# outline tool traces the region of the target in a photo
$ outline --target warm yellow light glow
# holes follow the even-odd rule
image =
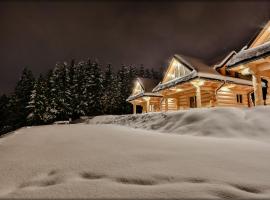
[[[174,87],[173,87],[169,89],[177,92],[183,91],[183,89]]]
[[[179,64],[179,62],[178,61],[174,59],[172,65],[173,67],[177,67]]]
[[[168,98],[168,102],[171,103],[173,102],[173,98]]]
[[[221,88],[220,91],[222,91],[229,92],[230,90],[231,89],[227,86],[225,86]]]
[[[144,97],[142,98],[146,101],[149,101],[150,99],[150,97]]]
[[[203,80],[195,80],[191,82],[194,86],[202,86],[203,85],[205,81]]]
[[[245,66],[244,65],[240,65],[238,68],[241,70],[245,68]]]
[[[137,94],[141,92],[142,92],[142,90],[139,82],[137,81],[135,84],[134,91],[133,89],[133,94]]]
[[[241,74],[244,75],[250,75],[251,73],[249,69],[250,68],[243,68],[245,69],[241,70]]]
[[[230,89],[236,86],[233,84],[229,84],[231,85],[224,86]]]

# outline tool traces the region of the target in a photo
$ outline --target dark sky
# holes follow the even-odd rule
[[[79,2],[65,1],[48,1],[36,2],[32,1],[24,2],[15,1],[11,2],[0,2],[0,93],[11,91],[19,77],[24,66],[28,66],[37,75],[51,69],[57,61],[68,61],[74,58],[78,60],[86,58],[96,58],[102,63],[112,63],[115,68],[123,63],[128,64],[144,64],[145,66],[158,68],[167,64],[169,57],[176,53],[180,53],[200,58],[209,64],[213,63],[222,58],[225,54],[234,49],[238,50],[253,37],[256,32],[270,17],[270,1],[209,1],[142,1],[138,2],[132,1],[83,1]]]

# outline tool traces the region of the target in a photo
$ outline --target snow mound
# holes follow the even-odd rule
[[[269,157],[270,153],[270,143],[242,138],[238,139],[229,139],[210,137],[196,137],[187,135],[165,134],[157,134],[153,131],[149,131],[121,126],[107,125],[72,124],[74,125],[53,125],[19,129],[15,133],[0,139],[0,199],[7,199],[75,199],[83,198],[92,199],[186,199],[222,199],[226,198],[239,199],[270,199],[270,177],[269,173],[270,163]]]
[[[183,111],[179,111],[162,113],[154,113],[131,115],[124,115],[116,116],[112,115],[102,116],[98,116],[87,120],[86,123],[93,124],[115,124],[144,129],[149,130],[156,130],[160,132],[167,133],[184,134],[200,136],[231,137],[267,138],[270,136],[269,132],[270,128],[269,117],[270,119],[270,107],[262,106],[263,107],[249,108],[210,108],[192,109]]]

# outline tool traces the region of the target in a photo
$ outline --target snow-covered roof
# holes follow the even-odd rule
[[[236,52],[235,51],[231,51],[222,61],[215,65],[214,64],[214,69],[217,69],[225,65],[234,54],[235,56]]]
[[[192,69],[191,73],[190,73],[185,76],[179,77],[181,78],[174,79],[165,83],[159,83],[153,90],[153,92],[157,92],[164,89],[168,88],[173,87],[178,84],[186,82],[196,78],[208,79],[213,80],[219,80],[227,82],[231,82],[239,84],[248,85],[252,85],[251,81],[238,78],[236,78],[224,76],[220,74],[213,68],[208,66],[202,62],[198,59],[193,58],[185,56],[175,55],[174,57],[187,66]]]
[[[140,83],[145,93],[146,92],[152,92],[153,88],[159,83],[159,81],[155,79],[145,78],[138,77],[137,79]]]
[[[229,68],[252,61],[252,60],[256,60],[267,56],[270,56],[270,41],[258,46],[256,46],[256,47],[243,50],[242,50],[232,57],[227,64],[228,68]]]
[[[226,76],[220,75],[222,74],[215,75],[211,75],[202,73],[198,73],[198,77],[201,78],[212,79],[217,80],[221,80],[227,82],[235,83],[243,85],[248,85],[252,86],[252,81],[244,79],[237,78]]]
[[[159,81],[154,79],[144,78],[139,77],[135,79],[140,83],[140,84],[143,90],[143,91],[135,95],[132,95],[128,97],[126,101],[131,101],[138,98],[145,97],[162,97],[162,95],[156,93],[152,93],[153,88],[157,85]]]
[[[194,69],[192,72],[185,76],[175,79],[172,80],[165,83],[159,83],[153,90],[153,92],[157,92],[164,89],[172,87],[176,85],[187,81],[192,80],[192,79],[197,77],[197,73]]]
[[[211,74],[219,74],[218,72],[211,67],[207,65],[201,60],[200,59],[188,56],[176,54],[174,57],[175,58],[180,62],[184,64],[188,67],[198,72],[203,72]]]
[[[161,94],[157,93],[148,92],[144,93],[146,92],[142,92],[138,94],[133,96],[128,97],[126,101],[130,101],[143,97],[163,97]]]
[[[242,79],[224,76],[220,74],[213,68],[208,66],[198,59],[185,56],[181,55],[175,55],[174,58],[178,59],[180,62],[184,64],[191,69],[192,69],[191,73],[188,74],[179,78],[163,83],[159,83],[153,90],[153,92],[157,92],[164,89],[168,88],[173,87],[178,84],[186,82],[196,78],[200,78],[214,80],[218,80],[240,84],[248,85],[252,85],[252,81]]]

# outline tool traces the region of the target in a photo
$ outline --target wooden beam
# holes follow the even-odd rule
[[[133,114],[136,114],[136,104],[134,102],[133,107]]]
[[[262,89],[261,82],[261,77],[259,75],[253,74],[252,77],[253,84],[255,97],[255,103],[256,107],[258,105],[263,105]]]
[[[270,62],[265,62],[256,66],[258,71],[262,72],[268,70],[270,70]]]
[[[200,86],[196,86],[196,98],[197,106],[199,109],[202,105],[202,104],[201,101],[202,103],[201,98],[201,90]]]
[[[150,109],[150,105],[149,100],[146,100],[146,112],[148,113]]]
[[[168,109],[168,98],[165,98],[165,110],[167,113]]]

